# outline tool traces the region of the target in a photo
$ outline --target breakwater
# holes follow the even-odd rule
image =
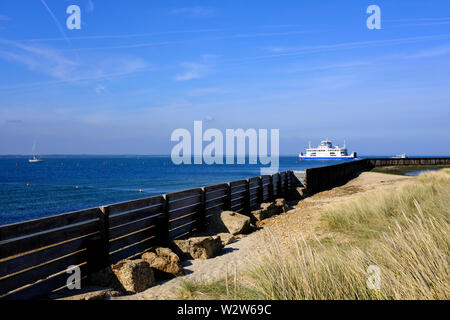
[[[80,267],[82,279],[86,280],[91,273],[122,259],[136,257],[156,246],[166,246],[170,240],[185,237],[206,227],[210,219],[224,210],[231,210],[246,214],[254,205],[294,194],[298,187],[304,188],[310,194],[333,187],[354,177],[359,173],[378,166],[409,165],[450,165],[450,158],[384,159],[373,158],[353,161],[340,164],[309,169],[299,175],[289,171],[193,189],[62,214],[30,221],[0,226],[0,298],[5,299],[29,299],[63,288],[67,285],[67,267],[74,265]]]

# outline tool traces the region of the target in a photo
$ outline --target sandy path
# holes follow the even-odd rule
[[[228,266],[230,274],[234,273],[235,264],[237,272],[241,272],[265,253],[266,242],[272,236],[276,238],[281,245],[289,245],[301,237],[311,237],[313,233],[317,236],[321,236],[321,232],[317,229],[318,221],[317,209],[326,204],[358,196],[364,193],[371,192],[389,187],[396,186],[414,178],[369,172],[365,172],[344,185],[315,195],[293,204],[293,209],[285,214],[272,217],[263,221],[259,225],[262,229],[244,237],[235,243],[226,246],[220,255],[208,260],[190,260],[182,262],[186,273],[184,277],[177,278],[164,282],[141,293],[133,295],[111,298],[116,299],[148,300],[159,299],[175,299],[181,279],[200,281],[211,281],[225,278]]]

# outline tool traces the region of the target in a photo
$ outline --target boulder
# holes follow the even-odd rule
[[[111,269],[125,292],[132,293],[136,293],[141,292],[147,289],[155,284],[155,279],[153,270],[150,266],[149,263],[141,259],[137,259],[135,260],[122,260],[112,266]]]
[[[225,246],[232,243],[236,241],[236,240],[235,236],[229,233],[219,233],[218,235],[220,238],[222,242],[222,245]]]
[[[278,213],[285,213],[287,212],[289,208],[284,198],[279,198],[275,200],[275,205],[277,214]]]
[[[235,235],[244,233],[250,230],[250,226],[251,221],[250,217],[231,211],[223,211],[220,216],[223,223],[227,229],[230,234]]]
[[[251,211],[251,214],[255,220],[260,221],[264,219],[268,218],[275,214],[277,214],[278,209],[277,208],[273,202],[269,202],[271,203],[262,203],[260,204],[258,209],[254,210]]]
[[[155,251],[157,253],[152,252],[148,252],[143,254],[141,258],[149,263],[149,264],[154,270],[155,278],[159,280],[163,280],[170,279],[175,277],[184,275],[184,271],[179,258],[173,251],[168,248],[156,248]]]
[[[193,237],[188,239],[182,240],[173,240],[174,245],[184,258],[189,259],[208,259],[214,257],[223,248],[222,239],[218,236],[202,236],[200,237]]]

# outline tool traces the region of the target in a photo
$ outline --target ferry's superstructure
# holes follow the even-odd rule
[[[330,140],[326,139],[326,140],[321,141],[320,145],[315,148],[311,148],[311,143],[309,143],[309,148],[306,149],[306,156],[302,153],[299,154],[300,159],[304,159],[306,160],[311,159],[324,160],[337,159],[335,160],[344,159],[353,159],[357,157],[356,152],[354,152],[349,156],[346,148],[345,141],[344,143],[344,147],[334,146]]]

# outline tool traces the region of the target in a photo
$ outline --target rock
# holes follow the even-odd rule
[[[150,252],[144,253],[141,258],[149,263],[149,264],[154,270],[155,278],[159,280],[164,280],[173,278],[179,276],[183,276],[184,272],[179,257],[172,251],[168,248],[155,248],[156,253]]]
[[[175,246],[185,258],[190,259],[208,259],[214,257],[223,247],[223,246],[220,236],[203,236],[201,237],[193,237],[188,239],[182,240],[172,240]]]
[[[219,233],[218,235],[220,238],[222,242],[222,245],[225,246],[232,243],[236,241],[236,240],[235,236],[229,233]]]
[[[226,227],[230,234],[235,235],[247,232],[249,230],[251,221],[250,217],[231,211],[223,211],[220,216],[221,219],[223,223]]]
[[[289,208],[284,198],[279,198],[275,200],[275,205],[277,213],[285,213],[287,212]]]
[[[121,293],[110,288],[87,287],[82,290],[78,294],[74,295],[68,294],[64,296],[56,296],[50,298],[57,300],[104,300],[112,297],[116,297],[121,295]]]
[[[264,219],[268,218],[277,213],[277,208],[273,202],[269,202],[271,203],[262,203],[259,205],[259,209],[253,210],[252,209],[251,214],[255,220],[260,221]]]
[[[122,260],[112,266],[111,270],[116,276],[124,291],[131,293],[136,293],[141,292],[154,285],[155,283],[155,279],[153,270],[150,266],[149,263],[141,259],[134,260]]]

